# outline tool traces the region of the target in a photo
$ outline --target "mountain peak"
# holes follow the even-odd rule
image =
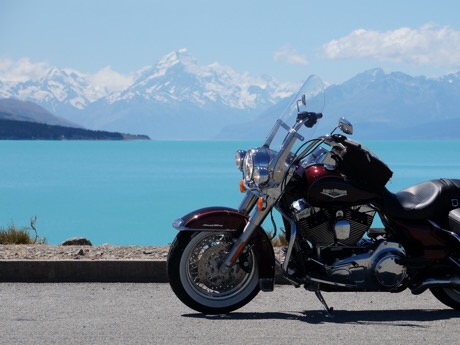
[[[383,69],[381,68],[374,68],[365,71],[354,77],[357,78],[363,78],[374,81],[382,78],[386,76],[386,75]]]
[[[180,103],[186,101],[194,104],[203,109],[207,107],[212,108],[223,106],[241,110],[245,109],[250,111],[267,107],[288,96],[292,91],[289,84],[283,85],[270,78],[254,77],[247,73],[238,73],[230,67],[215,63],[208,65],[201,65],[184,48],[170,53],[164,56],[152,67],[143,70],[133,84],[126,90],[116,95],[109,96],[107,99],[110,104],[123,100],[137,98],[160,103]]]
[[[48,70],[43,79],[51,79],[59,77],[61,77],[63,73],[61,70],[56,67],[53,67]]]
[[[197,63],[195,59],[189,54],[186,48],[182,48],[167,54],[160,59],[156,64],[157,69],[161,70],[170,68],[177,64],[190,65],[196,65]]]

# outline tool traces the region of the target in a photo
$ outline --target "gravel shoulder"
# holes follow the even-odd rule
[[[0,245],[0,260],[49,260],[53,261],[66,260],[152,260],[161,261],[166,260],[169,249],[169,246],[116,246],[112,245],[92,246],[84,246],[80,245],[70,246],[57,246],[41,244],[35,244],[33,245]]]

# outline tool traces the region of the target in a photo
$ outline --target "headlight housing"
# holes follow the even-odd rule
[[[235,155],[235,161],[237,169],[238,169],[241,171],[243,171],[243,162],[245,157],[247,153],[245,150],[238,150]]]
[[[254,184],[257,186],[261,186],[265,184],[269,181],[270,175],[269,166],[272,160],[276,156],[276,152],[272,151],[268,147],[252,148],[248,152],[242,151],[237,151],[236,158],[236,163],[237,165],[243,173],[243,178],[246,185],[250,186]]]

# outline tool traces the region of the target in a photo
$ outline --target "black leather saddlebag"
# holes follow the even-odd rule
[[[392,176],[393,174],[389,167],[367,148],[358,143],[348,139],[343,141],[343,144],[346,148],[346,152],[342,159],[340,170],[358,187],[374,191],[383,188]]]

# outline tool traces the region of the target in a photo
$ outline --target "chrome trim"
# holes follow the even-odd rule
[[[287,272],[288,266],[296,238],[296,233],[297,231],[296,226],[294,222],[290,222],[291,228],[290,240],[289,241],[288,248],[285,259],[283,263],[283,271],[286,272]]]
[[[253,173],[253,179],[256,186],[261,186],[268,182],[269,180],[269,172],[267,168],[268,167],[258,167],[256,166]]]
[[[240,236],[236,240],[229,252],[225,257],[219,269],[220,271],[224,272],[228,271],[235,262],[238,256],[237,255],[240,250],[242,246],[247,244],[252,235],[263,221],[269,211],[270,207],[266,207],[268,208],[260,212],[256,207],[249,219],[249,220]]]
[[[335,282],[333,281],[329,281],[312,277],[308,277],[307,275],[307,279],[310,281],[318,283],[326,284],[330,285],[343,287],[350,288],[356,288],[356,285],[347,284]]]
[[[250,189],[254,187],[260,187],[269,181],[270,177],[270,167],[271,161],[276,157],[278,153],[272,150],[265,146],[253,148],[248,151],[244,158],[242,165],[243,177],[246,188]]]
[[[406,256],[404,248],[398,243],[385,241],[380,243],[377,247],[364,253],[348,257],[336,262],[331,266],[327,267],[327,272],[330,279],[341,278],[353,278],[353,272],[361,271],[365,276],[365,281],[351,280],[361,287],[365,284],[366,288],[375,291],[383,287],[387,289],[398,287],[407,275],[407,270],[405,266],[397,264],[398,260],[402,259]]]
[[[248,215],[256,205],[258,197],[254,194],[248,191],[245,195],[238,208],[238,211],[243,214]]]
[[[460,268],[460,263],[455,259],[451,257],[447,258],[452,262],[459,268]]]
[[[438,279],[432,278],[428,279],[416,286],[411,288],[411,290],[412,294],[417,295],[422,293],[426,291],[427,289],[436,287],[451,288],[457,289],[460,288],[460,276],[456,276],[449,279]]]
[[[243,165],[244,157],[246,156],[247,152],[248,151],[242,150],[237,150],[235,154],[235,160],[236,166],[238,170],[243,171]]]
[[[181,218],[179,218],[177,219],[172,222],[172,226],[176,229],[180,231],[184,230],[185,229],[184,224],[185,223],[183,219]]]
[[[285,257],[284,261],[282,265],[283,272],[287,272],[288,266],[292,252],[296,239],[297,228],[296,225],[295,221],[284,212],[280,207],[276,206],[275,205],[276,210],[287,220],[289,221],[291,229],[290,238],[287,251]]]
[[[346,133],[344,134],[352,135],[353,133],[353,126],[348,120],[343,117],[341,118],[340,118],[338,126],[342,132]]]
[[[347,220],[341,219],[336,222],[334,229],[335,235],[337,240],[347,240],[350,236],[351,227],[350,223]]]
[[[187,231],[206,232],[213,232],[217,231],[222,232],[237,232],[238,230],[239,229],[220,228],[196,228],[182,227],[180,228],[175,228],[179,231]]]

